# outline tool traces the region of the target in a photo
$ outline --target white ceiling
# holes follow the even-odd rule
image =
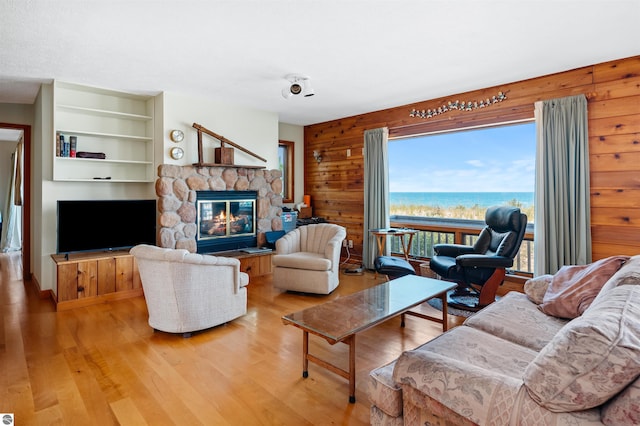
[[[640,0],[256,0],[3,0],[0,4],[0,103],[33,103],[40,83],[55,79],[146,94],[169,91],[276,112],[281,122],[305,125],[530,78],[640,54]],[[289,84],[283,77],[291,72],[309,75],[316,93],[315,97],[284,99],[280,91]]]

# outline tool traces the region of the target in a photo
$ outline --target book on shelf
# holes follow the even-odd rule
[[[77,136],[71,136],[69,137],[70,141],[70,147],[69,156],[74,158],[76,157],[77,147]]]
[[[70,147],[70,141],[62,135],[61,134],[62,152],[62,156],[65,157],[69,157]]]
[[[60,145],[60,157],[68,157],[68,146],[69,142],[67,138],[65,138],[65,135],[61,134],[59,135]]]
[[[88,152],[80,151],[75,155],[79,158],[100,159],[106,159],[106,157],[105,153],[99,152]]]
[[[56,132],[56,156],[59,157],[61,156],[61,134],[58,132]]]

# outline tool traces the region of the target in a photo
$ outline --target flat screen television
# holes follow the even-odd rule
[[[156,244],[156,200],[57,200],[57,254],[65,254],[92,251],[104,251],[124,249],[130,248],[138,244]]]

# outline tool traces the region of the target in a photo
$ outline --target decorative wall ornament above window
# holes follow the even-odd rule
[[[449,101],[447,104],[435,109],[420,110],[412,109],[409,114],[410,117],[427,118],[431,118],[452,110],[471,111],[481,108],[488,107],[496,103],[501,102],[507,98],[506,94],[500,91],[499,93],[491,98],[487,98],[483,100],[466,102],[457,100],[454,102]]]

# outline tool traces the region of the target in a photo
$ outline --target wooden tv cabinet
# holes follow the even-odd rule
[[[121,251],[81,253],[72,254],[68,256],[55,254],[51,256],[56,265],[57,286],[56,309],[60,311],[101,303],[107,301],[124,299],[144,295],[137,265],[133,256],[129,254],[128,250]],[[239,258],[241,271],[245,272],[252,278],[272,274],[271,258],[272,252],[248,253],[237,251],[226,251],[209,254],[223,256]]]
[[[143,292],[137,265],[133,256],[129,254],[128,250],[120,251],[82,253],[66,255],[51,255],[57,270],[57,286],[56,309],[60,311],[109,301],[141,296]]]
[[[250,278],[253,278],[270,274],[272,273],[272,257],[273,251],[269,251],[252,253],[247,253],[235,250],[225,251],[208,253],[209,255],[229,257],[237,258],[240,262],[240,270],[248,274]]]

